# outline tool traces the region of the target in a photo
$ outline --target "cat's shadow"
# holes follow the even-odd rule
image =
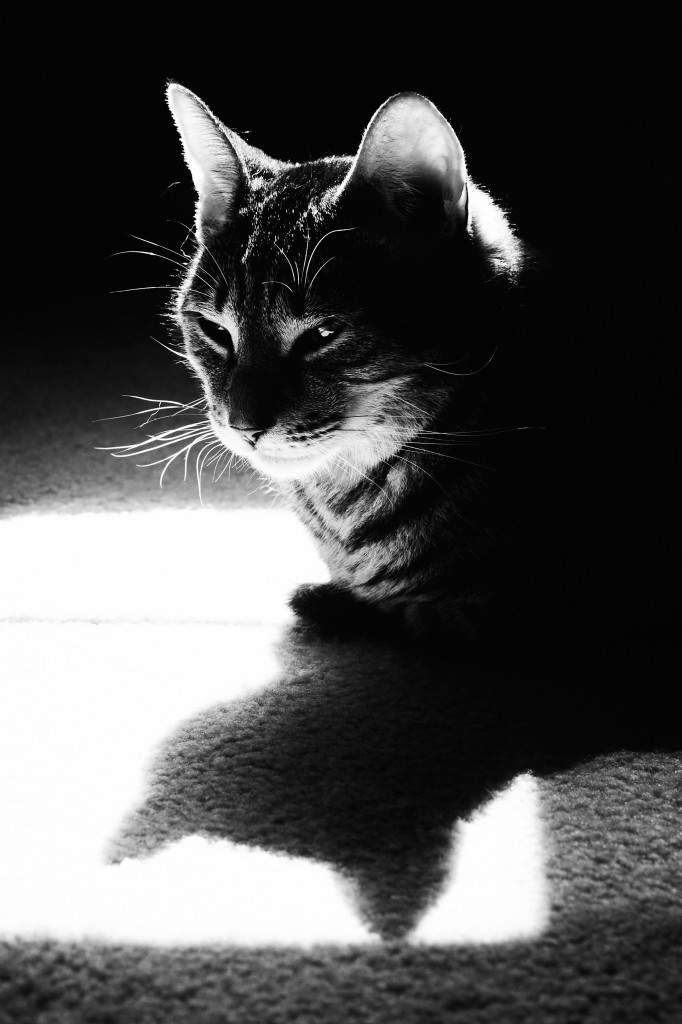
[[[585,665],[550,674],[546,666],[510,666],[503,658],[458,660],[448,646],[437,648],[398,637],[329,639],[297,625],[282,638],[278,650],[280,677],[264,690],[209,708],[182,724],[163,744],[153,762],[145,801],[129,816],[112,845],[112,860],[149,853],[190,834],[219,838],[328,863],[350,882],[359,913],[371,929],[387,939],[406,936],[443,886],[455,825],[523,771],[547,773],[591,754],[622,746],[665,745],[665,712],[643,716],[641,702],[623,692],[623,666],[611,668],[612,690],[606,664],[585,674]],[[595,681],[600,680],[602,700],[596,698]]]

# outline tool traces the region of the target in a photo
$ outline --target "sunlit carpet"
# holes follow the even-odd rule
[[[131,439],[131,420],[94,422],[130,410],[124,392],[187,400],[192,387],[167,359],[123,324],[112,323],[96,348],[47,346],[39,359],[15,353],[1,407],[0,628],[3,678],[0,693],[0,1022],[311,1022],[460,1022],[679,1021],[682,1015],[682,773],[676,727],[657,665],[647,653],[636,665],[607,657],[599,665],[571,662],[566,651],[530,674],[499,659],[484,663],[389,636],[327,637],[295,619],[285,600],[295,585],[327,578],[306,531],[248,473],[205,483],[201,506],[194,481],[172,473],[158,490],[158,469],[138,469],[95,448]]]

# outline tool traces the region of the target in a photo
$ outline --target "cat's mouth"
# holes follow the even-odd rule
[[[267,431],[253,442],[246,439],[240,431],[214,421],[212,425],[216,435],[227,448],[250,463],[254,468],[266,475],[275,479],[299,479],[309,476],[333,462],[341,447],[338,441],[329,434],[315,443],[294,443]]]

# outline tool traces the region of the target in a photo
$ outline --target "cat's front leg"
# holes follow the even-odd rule
[[[452,639],[456,634],[460,639],[475,640],[479,633],[475,619],[469,606],[463,601],[407,597],[379,601],[376,606],[383,614],[402,624],[414,637],[434,639],[439,637]]]
[[[359,598],[348,588],[333,582],[321,584],[305,584],[298,587],[289,598],[289,604],[303,625],[314,628],[324,636],[344,639],[356,636],[371,636],[404,630],[404,619],[401,611],[396,608],[391,609]]]
[[[333,582],[322,584],[306,584],[298,587],[289,600],[289,604],[303,625],[314,628],[323,635],[342,639],[360,636],[393,636],[405,640],[452,643],[455,639],[459,647],[477,645],[481,639],[480,614],[466,601],[416,599],[412,597],[402,597],[373,602],[355,595],[351,589]]]

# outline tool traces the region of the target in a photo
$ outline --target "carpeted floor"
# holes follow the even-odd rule
[[[159,467],[144,469],[95,449],[132,440],[134,419],[94,421],[139,407],[127,394],[189,400],[193,386],[136,319],[111,320],[87,338],[76,328],[38,343],[8,345],[0,418],[1,712],[0,1022],[49,1024],[175,1022],[249,1024],[583,1022],[682,1020],[682,778],[678,723],[669,694],[674,679],[662,651],[579,660],[566,650],[533,671],[495,656],[485,663],[387,636],[322,637],[287,610],[286,596],[296,584],[326,577],[304,530],[250,474],[204,480],[201,506],[195,480],[175,468],[158,489]]]

